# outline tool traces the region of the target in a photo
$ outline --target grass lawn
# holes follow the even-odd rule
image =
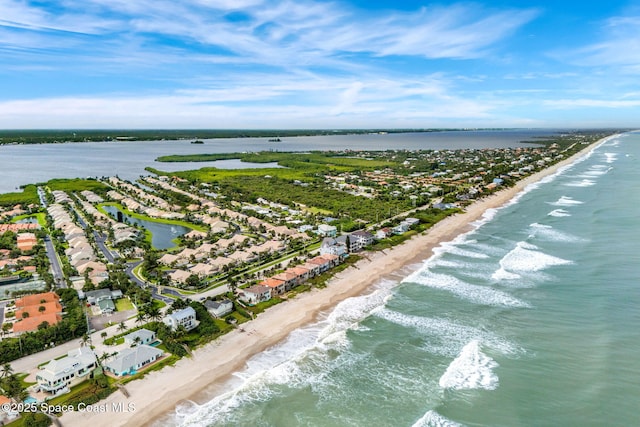
[[[31,218],[36,218],[36,219],[38,223],[42,228],[47,228],[46,214],[42,212],[38,212],[40,213],[32,214],[26,214],[13,217],[11,220],[12,223],[16,223],[24,219]]]
[[[129,210],[120,204],[115,202],[107,202],[97,205],[96,207],[100,212],[110,217],[110,214],[103,209],[103,206],[113,206],[123,213],[131,217],[146,221],[153,222],[162,223],[172,225],[177,225],[203,232],[207,232],[210,230],[205,226],[201,225],[179,220],[155,218],[140,214]]]
[[[120,298],[115,301],[116,310],[119,311],[133,310],[134,308],[133,303],[127,298]]]

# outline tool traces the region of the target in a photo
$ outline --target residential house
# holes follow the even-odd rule
[[[163,322],[168,326],[174,331],[179,327],[177,326],[182,326],[188,331],[194,329],[198,326],[199,322],[197,321],[196,314],[195,310],[190,306],[183,309],[175,311],[172,313],[164,317]]]
[[[390,228],[384,227],[386,228],[382,228],[377,231],[375,236],[377,240],[383,239],[388,237],[392,234],[392,230]]]
[[[330,237],[324,238],[320,249],[320,254],[332,254],[340,256],[346,255],[348,251],[347,242],[347,236],[340,236],[336,238]]]
[[[202,263],[198,263],[189,269],[189,270],[192,274],[196,274],[199,278],[204,278],[216,272],[217,268],[209,264]]]
[[[259,283],[259,285],[270,288],[272,297],[283,293],[287,290],[285,286],[285,282],[282,280],[274,278],[268,278]]]
[[[392,228],[394,234],[402,234],[408,231],[409,229],[409,224],[405,223],[406,222],[402,222],[396,226]]]
[[[242,290],[240,294],[240,298],[245,302],[250,305],[255,305],[262,302],[268,301],[271,297],[271,288],[265,286],[259,285],[255,285],[248,288]]]
[[[22,233],[17,235],[17,248],[23,251],[28,251],[32,249],[37,243],[37,239],[35,233]]]
[[[216,318],[220,318],[225,316],[233,311],[234,307],[232,301],[228,299],[221,300],[223,301],[218,301],[208,300],[204,302],[204,305],[212,316]]]
[[[306,281],[310,276],[310,271],[307,269],[301,266],[297,266],[293,267],[290,267],[285,271],[296,275],[297,284],[300,284]]]
[[[331,237],[335,237],[337,234],[337,227],[326,224],[322,224],[318,226],[318,234],[322,236]]]
[[[130,346],[139,345],[148,345],[156,341],[156,336],[155,332],[148,330],[143,328],[130,333],[125,336],[124,339],[125,344]]]
[[[75,350],[69,351],[66,357],[52,360],[37,372],[36,379],[40,390],[55,395],[64,392],[68,392],[71,387],[87,379],[92,377],[92,372],[97,366],[97,361],[95,353],[88,347],[83,346]]]
[[[370,233],[366,231],[359,230],[354,232],[349,235],[349,252],[356,252],[372,244],[374,240],[374,236]]]
[[[176,270],[169,274],[169,276],[170,280],[175,283],[182,284],[184,284],[188,278],[192,275],[192,273],[187,271],[181,270]]]
[[[163,356],[163,351],[151,346],[142,344],[131,348],[127,348],[119,352],[115,359],[105,365],[105,369],[117,376],[133,375],[145,367],[154,362]]]
[[[121,290],[99,289],[92,291],[88,291],[83,295],[87,298],[87,303],[91,305],[98,306],[100,310],[101,314],[111,314],[116,311],[115,306],[113,301],[117,299],[122,298],[123,295]]]
[[[20,416],[20,413],[12,407],[13,400],[3,395],[0,395],[0,425],[4,425],[11,422]]]
[[[308,261],[309,264],[315,264],[317,267],[316,271],[318,272],[315,274],[320,274],[327,271],[327,270],[331,268],[331,261],[327,260],[324,256],[318,256],[313,258]]]
[[[286,271],[272,276],[272,279],[276,279],[282,281],[285,287],[285,291],[289,291],[298,284],[298,277],[296,273]]]

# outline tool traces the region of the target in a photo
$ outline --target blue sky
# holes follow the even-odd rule
[[[452,127],[637,127],[640,111],[640,2],[519,1],[453,2],[353,0],[349,1],[279,0],[0,0],[0,129],[37,128],[425,128]]]

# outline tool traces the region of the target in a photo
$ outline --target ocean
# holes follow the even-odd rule
[[[473,230],[437,248],[435,255],[419,264],[402,267],[392,276],[380,280],[369,294],[343,301],[316,323],[293,332],[284,342],[252,358],[224,387],[225,391],[203,404],[183,403],[162,424],[195,426],[627,426],[640,424],[637,402],[640,397],[640,133],[630,133],[607,140],[577,162],[530,186],[503,208],[488,211]]]

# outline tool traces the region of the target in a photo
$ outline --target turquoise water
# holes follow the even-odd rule
[[[292,333],[285,342],[254,357],[226,386],[227,392],[214,397],[207,404],[181,404],[165,423],[186,426],[636,426],[640,419],[636,408],[640,392],[640,256],[640,164],[640,134],[628,134],[605,142],[588,156],[559,173],[532,186],[502,209],[489,211],[473,231],[439,247],[436,254],[422,264],[403,268],[392,277],[380,281],[372,293],[342,302],[320,322]]]

